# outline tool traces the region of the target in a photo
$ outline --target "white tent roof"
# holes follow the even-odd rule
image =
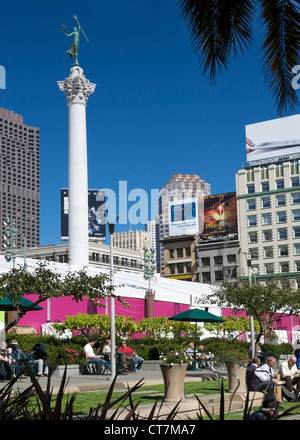
[[[213,292],[213,286],[196,282],[191,282],[161,277],[160,274],[154,274],[157,280],[157,284],[149,286],[155,291],[155,301],[162,301],[178,303],[194,306],[197,306],[197,298],[201,298],[205,294]],[[127,298],[145,298],[145,292],[148,287],[148,281],[145,280],[142,273],[127,272],[117,270],[114,274],[114,283],[116,286],[115,295]],[[68,264],[49,261],[49,268],[52,268],[62,274],[66,273],[73,270],[78,270],[78,267],[72,266]],[[87,273],[90,275],[104,273],[109,275],[110,271],[106,268],[100,268],[93,266],[87,266]],[[3,256],[0,256],[0,273],[9,272],[12,268],[12,262],[7,262]],[[33,271],[39,264],[41,260],[27,258],[26,262],[28,271]],[[16,257],[16,267],[23,266],[24,262],[23,258]],[[211,305],[200,304],[199,308],[209,307],[212,309]]]

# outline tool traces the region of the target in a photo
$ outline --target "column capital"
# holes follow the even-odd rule
[[[93,93],[95,89],[96,85],[90,82],[83,74],[83,69],[78,66],[74,66],[74,67],[70,69],[70,75],[63,81],[57,81],[60,90],[64,92],[67,96],[67,101],[69,104],[77,102],[81,103],[86,104],[88,99],[89,95]]]

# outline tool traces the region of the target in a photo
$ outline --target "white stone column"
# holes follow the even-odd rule
[[[62,81],[58,81],[58,85],[61,91],[66,92],[69,109],[69,223],[68,227],[69,231],[69,248],[70,264],[83,267],[88,265],[89,261],[88,240],[88,182],[87,149],[86,120],[86,106],[89,95],[94,92],[96,85],[91,83],[83,74],[83,69],[78,66],[71,68],[69,77]]]

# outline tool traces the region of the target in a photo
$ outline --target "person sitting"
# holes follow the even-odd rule
[[[127,361],[130,361],[132,368],[132,372],[140,371],[143,363],[144,359],[138,356],[136,352],[132,351],[134,350],[128,346],[127,345],[125,340],[121,340],[121,346],[118,351],[121,355],[121,360],[124,372],[130,372],[127,365]]]
[[[26,359],[26,356],[24,352],[19,348],[18,347],[18,341],[15,339],[13,339],[8,346],[7,349],[12,351],[10,352],[15,356],[14,362],[15,360],[14,367],[15,373],[17,377],[23,378],[28,377],[24,374],[22,374],[22,367],[24,367],[24,359]]]
[[[257,368],[255,372],[256,375],[263,384],[266,382],[270,382],[270,386],[274,384],[276,386],[278,380],[274,378],[274,373],[273,368],[276,363],[276,359],[273,357],[268,357],[267,360],[266,364],[263,365]],[[299,400],[298,396],[289,391],[284,385],[277,385],[281,387],[282,392],[282,396],[288,401],[298,402]]]
[[[246,370],[246,384],[249,391],[254,391],[265,392],[266,389],[267,396],[273,399],[275,399],[275,391],[274,393],[275,382],[272,381],[267,379],[263,380],[264,379],[263,377],[261,381],[259,378],[255,373],[258,367],[259,369],[260,365],[260,359],[257,357],[252,359],[252,361],[248,366]]]
[[[248,420],[271,420],[273,417],[277,408],[282,409],[279,405],[276,399],[270,398],[271,397],[266,397],[263,401],[261,407],[256,411],[251,414],[248,418]]]
[[[0,380],[4,380],[8,377],[9,379],[11,376],[11,368],[10,366],[12,361],[10,353],[9,353],[7,348],[7,344],[4,340],[1,344],[0,349]]]
[[[48,376],[49,374],[50,360],[49,356],[46,351],[46,347],[45,344],[43,344],[37,343],[39,344],[35,344],[31,352],[33,360],[37,365],[37,376],[41,377],[44,376]]]
[[[111,354],[111,340],[106,340],[106,344],[103,349],[103,355],[105,360],[108,361],[110,360]]]
[[[296,358],[296,365],[299,370],[300,366],[300,340],[298,337],[297,341],[297,345],[293,352],[293,354]]]
[[[288,360],[281,363],[279,370],[280,377],[284,382],[285,380],[285,386],[289,391],[293,392],[294,390],[293,385],[296,385],[296,394],[300,393],[300,371],[297,367],[296,362],[297,364],[297,359],[293,354]]]
[[[194,365],[195,355],[195,350],[194,343],[192,342],[190,343],[189,344],[187,350],[186,348],[186,353],[189,359],[190,359],[188,367],[188,369],[192,369]]]
[[[202,345],[200,345],[198,350],[196,354],[196,359],[200,361],[200,368],[205,368],[205,367],[207,364],[206,360],[210,359],[210,355],[205,351]]]
[[[97,342],[97,338],[91,337],[93,338],[90,338],[88,343],[84,346],[84,352],[87,363],[90,363],[99,364],[99,366],[103,365],[105,367],[110,371],[111,371],[111,366],[110,362],[104,359],[103,359],[101,355],[96,355],[94,352],[93,347],[96,343]]]

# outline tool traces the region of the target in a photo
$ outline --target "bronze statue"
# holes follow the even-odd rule
[[[76,15],[73,15],[73,18],[77,21],[78,27],[75,26],[72,33],[68,34],[66,32],[66,26],[62,25],[59,28],[65,35],[69,37],[73,37],[73,41],[71,46],[69,50],[67,52],[70,56],[72,60],[75,58],[75,62],[74,64],[75,66],[79,66],[78,58],[79,46],[79,37],[80,31],[82,31],[88,43],[88,40],[80,24]]]

